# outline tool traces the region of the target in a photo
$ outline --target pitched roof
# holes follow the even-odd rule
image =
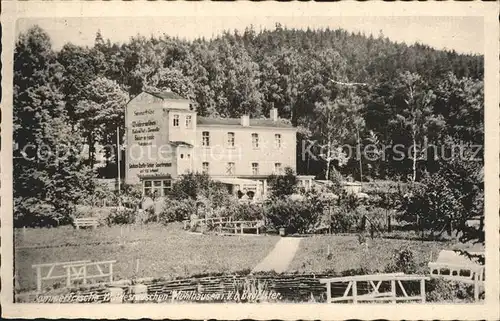
[[[148,91],[144,91],[147,93],[161,99],[182,100],[186,100],[187,99],[173,92],[169,91],[158,92]]]
[[[197,117],[197,125],[208,125],[231,126],[237,126],[242,127],[240,118],[217,118],[201,117]],[[249,122],[250,127],[263,127],[284,128],[288,128],[293,129],[294,127],[292,125],[279,120],[278,121],[274,121],[270,119],[250,119]]]

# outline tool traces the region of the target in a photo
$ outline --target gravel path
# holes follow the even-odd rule
[[[293,259],[298,249],[300,242],[302,238],[294,237],[282,237],[276,244],[273,250],[254,268],[252,272],[265,271],[274,271],[278,273],[285,272]]]

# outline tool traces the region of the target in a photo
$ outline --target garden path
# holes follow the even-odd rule
[[[276,244],[272,251],[254,268],[252,272],[267,271],[274,271],[278,273],[285,272],[295,255],[299,247],[300,242],[302,238],[294,237],[282,237]]]

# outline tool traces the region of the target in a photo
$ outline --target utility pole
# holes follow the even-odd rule
[[[120,161],[121,155],[120,144],[119,127],[117,127],[117,164],[118,182],[118,196],[120,196],[121,190],[121,174]],[[119,205],[121,205],[120,203]]]
[[[359,151],[358,155],[359,157],[359,163],[360,179],[361,183],[363,182],[362,161],[362,159],[360,149],[361,145],[360,144],[360,135],[358,125],[356,124],[357,145],[357,151]],[[338,85],[352,87],[356,86],[360,86],[364,87],[369,85],[367,83],[347,82],[342,82],[332,79],[329,80]]]

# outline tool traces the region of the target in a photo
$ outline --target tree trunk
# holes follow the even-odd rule
[[[328,180],[329,180],[329,174],[330,166],[330,162],[331,162],[329,158],[327,160],[326,168],[325,179]]]
[[[362,159],[361,150],[360,139],[359,130],[357,127],[357,142],[359,154],[358,152],[359,159],[359,163],[360,177],[360,182],[363,182],[363,178],[362,163]]]
[[[412,178],[412,182],[415,182],[416,180],[416,164],[417,160],[416,149],[416,140],[414,135],[413,137],[413,146],[412,151],[413,149],[412,162],[412,172],[413,170]]]

